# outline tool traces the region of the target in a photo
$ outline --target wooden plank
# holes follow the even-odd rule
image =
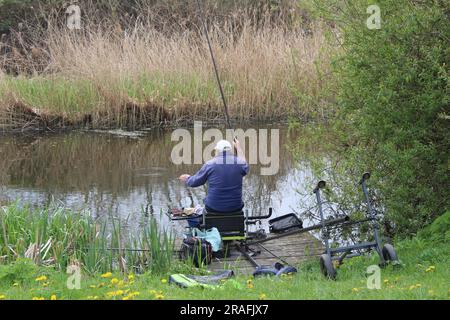
[[[296,234],[263,243],[262,246],[276,255],[280,258],[295,266],[308,259],[315,258],[323,252],[324,248],[322,243],[308,232],[303,234]],[[209,270],[215,271],[227,269],[232,269],[237,274],[251,274],[255,269],[251,263],[236,249],[234,244],[230,244],[227,257],[220,259],[213,259],[212,263],[208,266]],[[259,265],[272,265],[280,260],[256,244],[250,247],[261,252],[252,257]],[[182,238],[176,238],[175,243],[176,248],[181,248]]]

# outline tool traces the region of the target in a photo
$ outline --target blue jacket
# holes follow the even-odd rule
[[[249,165],[243,160],[230,153],[223,152],[203,165],[201,169],[194,175],[188,178],[187,185],[191,187],[197,187],[203,185],[208,181],[208,191],[206,199],[204,201],[206,207],[218,212],[231,212],[239,210],[243,207],[242,190],[243,177],[249,172]]]

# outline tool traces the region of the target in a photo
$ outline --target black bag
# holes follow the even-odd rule
[[[182,246],[180,252],[180,258],[183,260],[191,260],[197,268],[201,265],[209,265],[212,260],[212,247],[210,243],[204,239],[193,237],[188,237],[183,240]]]
[[[269,220],[269,228],[270,232],[275,233],[281,233],[293,230],[294,229],[301,229],[303,228],[303,224],[301,219],[299,219],[295,213],[291,213]]]

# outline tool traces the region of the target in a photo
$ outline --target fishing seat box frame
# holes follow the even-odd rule
[[[245,219],[244,212],[242,210],[238,211],[229,213],[207,212],[203,215],[203,221],[202,228],[206,230],[216,227],[221,235],[223,241],[241,240],[245,240],[246,236],[245,223]]]

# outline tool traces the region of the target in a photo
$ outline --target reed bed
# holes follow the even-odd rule
[[[119,28],[103,29],[87,26],[80,32],[50,25],[33,51],[36,57],[33,61],[46,62],[43,72],[20,73],[14,77],[0,74],[0,128],[55,128],[77,126],[97,128],[128,127],[135,128],[189,123],[195,120],[215,120],[223,118],[223,111],[205,39],[196,28],[184,29],[170,33],[156,30],[143,22],[125,30]],[[287,119],[290,115],[305,119],[316,116],[325,117],[330,111],[328,97],[324,96],[323,89],[329,82],[329,63],[332,50],[325,36],[326,28],[317,23],[308,28],[286,28],[272,24],[253,25],[250,18],[236,31],[232,23],[209,23],[209,32],[229,105],[232,118],[241,121],[256,120],[265,121]]]
[[[124,228],[119,218],[101,219],[95,219],[85,212],[74,212],[55,205],[51,205],[44,209],[34,209],[28,206],[20,206],[17,202],[0,208],[0,264],[8,264],[19,259],[27,258],[32,260],[38,265],[49,266],[65,271],[68,266],[74,264],[80,265],[86,273],[93,274],[114,271],[140,273],[147,271],[157,274],[166,273],[172,262],[174,254],[173,246],[174,240],[171,233],[166,230],[160,230],[158,223],[152,218],[144,222],[140,231],[123,233]]]

